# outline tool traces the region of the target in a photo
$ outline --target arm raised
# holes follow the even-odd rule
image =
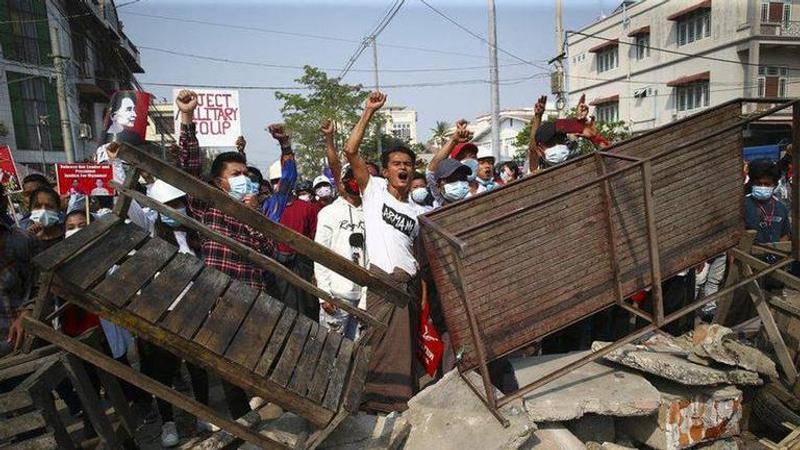
[[[377,91],[371,93],[367,99],[366,105],[361,117],[353,129],[350,136],[346,142],[344,151],[347,159],[351,166],[355,178],[362,192],[366,189],[370,176],[365,162],[359,153],[359,149],[365,133],[371,119],[374,115],[386,102],[386,95]]]

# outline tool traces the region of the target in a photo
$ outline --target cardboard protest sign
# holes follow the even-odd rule
[[[238,91],[234,90],[202,89],[194,89],[198,97],[198,105],[194,113],[193,121],[196,126],[197,139],[201,147],[234,147],[236,139],[241,135],[241,123]],[[180,129],[180,111],[176,108],[174,118],[176,131]],[[173,99],[176,98],[181,89],[173,89]]]
[[[59,195],[76,194],[91,196],[105,196],[114,195],[114,189],[109,186],[109,182],[113,180],[113,169],[111,165],[84,164],[56,164],[56,170],[58,189]]]
[[[151,94],[141,91],[124,90],[115,92],[110,101],[108,111],[104,120],[105,137],[104,142],[123,142],[133,145],[140,145],[145,139],[149,107],[152,98]]]
[[[7,192],[16,192],[21,191],[21,181],[19,178],[10,148],[3,144],[0,148],[0,182],[5,188]]]

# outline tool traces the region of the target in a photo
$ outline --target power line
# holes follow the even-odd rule
[[[0,24],[25,23],[29,23],[48,22],[50,18],[40,18],[38,19],[21,19],[12,20],[0,21]],[[63,15],[59,18],[68,19],[82,17],[86,16],[93,15],[92,11],[87,13],[83,13],[71,15]]]
[[[375,38],[385,29],[398,12],[405,2],[405,0],[395,0],[392,6],[379,22],[377,26],[362,40],[356,50],[350,57],[345,64],[338,77],[340,80],[344,78],[356,62],[360,56],[370,44],[370,42],[374,42]]]

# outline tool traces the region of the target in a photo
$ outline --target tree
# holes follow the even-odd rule
[[[437,147],[442,147],[447,141],[447,134],[451,127],[449,123],[445,121],[436,121],[435,126],[429,130],[432,134],[431,138],[431,142]]]
[[[338,148],[342,149],[351,129],[359,119],[363,103],[369,93],[359,85],[342,84],[338,79],[331,78],[323,71],[315,67],[305,66],[303,75],[294,81],[308,89],[307,94],[279,92],[275,93],[276,99],[283,101],[281,112],[297,151],[296,158],[300,174],[303,178],[310,179],[322,173],[322,169],[326,166],[324,139],[320,131],[320,125],[324,119],[330,119],[335,122],[337,129],[335,140]]]

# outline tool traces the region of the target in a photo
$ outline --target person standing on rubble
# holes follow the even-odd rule
[[[790,240],[789,210],[774,194],[780,175],[779,167],[771,161],[763,159],[751,161],[749,168],[750,182],[752,186],[752,192],[745,197],[745,219],[746,229],[756,231],[755,243],[771,243]]]

